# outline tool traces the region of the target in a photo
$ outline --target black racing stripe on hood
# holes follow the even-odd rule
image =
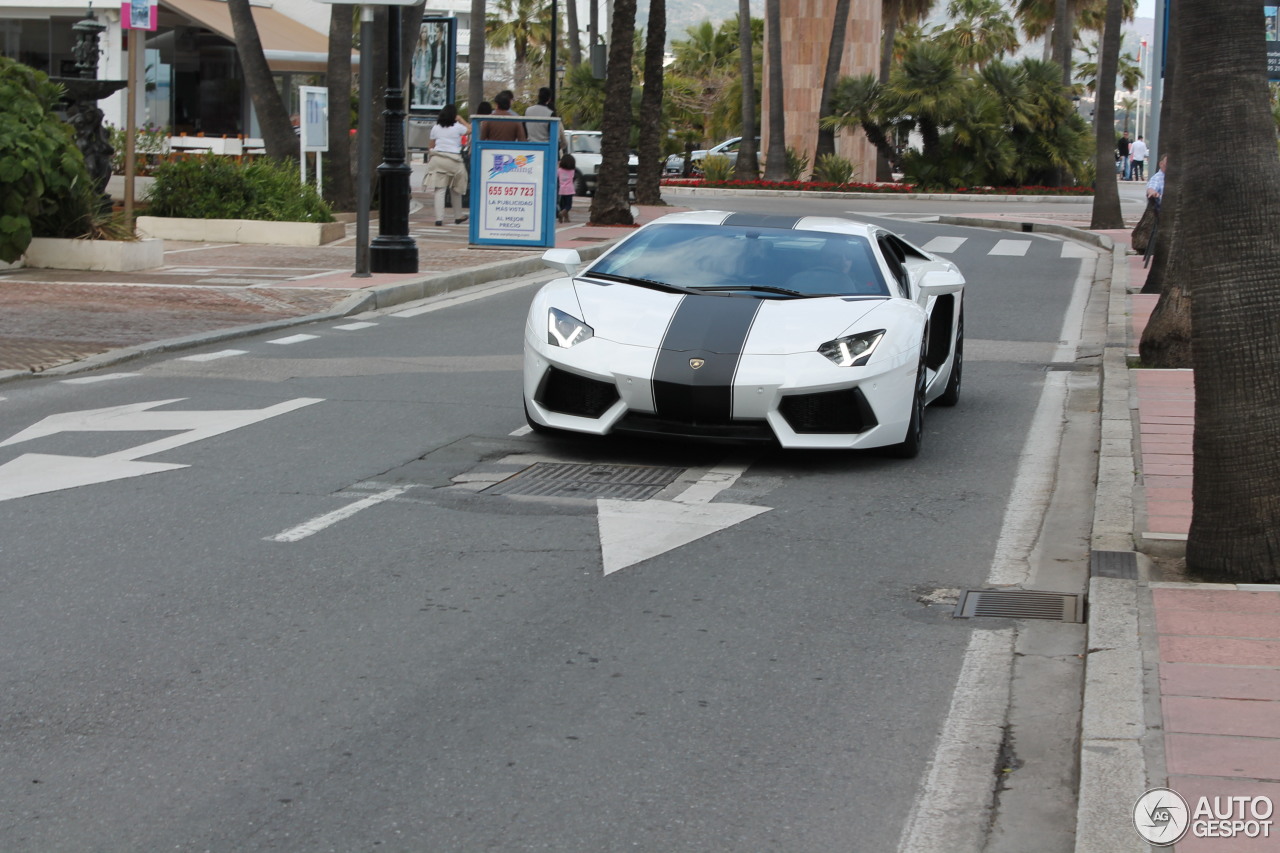
[[[668,327],[656,360],[653,379],[653,390],[656,412],[658,417],[692,423],[717,424],[731,421],[733,381],[745,342],[764,299],[690,295],[681,300]],[[703,359],[703,365],[695,370],[690,363],[691,359]]]
[[[753,213],[733,213],[724,220],[723,225],[742,227],[756,227],[786,229],[795,229],[801,217],[797,216],[776,215]]]

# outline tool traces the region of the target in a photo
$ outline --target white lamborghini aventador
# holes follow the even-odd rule
[[[703,211],[669,215],[644,226],[585,268],[576,250],[549,249],[543,261],[567,275],[543,286],[533,300],[525,327],[524,400],[528,423],[536,430],[605,434],[622,431],[692,437],[775,441],[785,448],[888,448],[898,456],[913,457],[920,451],[925,407],[931,402],[953,406],[959,398],[962,371],[964,278],[955,266],[878,227],[843,219]]]

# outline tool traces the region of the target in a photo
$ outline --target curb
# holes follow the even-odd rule
[[[938,193],[854,192],[762,189],[743,189],[716,187],[694,187],[664,184],[661,188],[663,195],[684,196],[710,195],[714,196],[795,197],[818,199],[859,199],[944,200],[948,201],[1018,203],[1023,202],[1080,204],[1093,202],[1093,196],[1017,195]]]
[[[312,323],[329,321],[372,310],[382,310],[396,305],[420,300],[494,281],[532,274],[545,268],[540,256],[518,258],[369,288],[353,293],[332,310],[320,313],[210,331],[112,350],[38,372],[11,370],[0,371],[0,383],[26,378],[71,375],[111,366],[150,355],[193,348],[205,345]],[[576,249],[584,260],[594,260],[624,234],[614,239]]]

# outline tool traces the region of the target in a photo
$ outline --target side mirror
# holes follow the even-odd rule
[[[923,294],[934,296],[959,292],[963,289],[965,282],[964,276],[956,270],[940,270],[936,269],[925,272],[920,279],[920,289]]]
[[[548,249],[542,257],[544,264],[553,269],[559,270],[571,277],[575,275],[583,263],[577,250],[571,249]]]

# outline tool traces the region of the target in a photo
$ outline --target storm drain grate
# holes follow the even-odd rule
[[[984,617],[1038,619],[1077,623],[1084,621],[1084,595],[1020,590],[968,590],[962,592],[953,615],[957,618]]]
[[[1106,551],[1092,550],[1090,557],[1091,576],[1111,578],[1137,580],[1138,574],[1137,553],[1129,551]]]
[[[676,480],[684,472],[683,468],[586,463],[555,463],[546,462],[535,464],[500,482],[483,490],[481,494],[496,495],[515,495],[588,499],[605,498],[625,500],[645,500],[652,497]]]

